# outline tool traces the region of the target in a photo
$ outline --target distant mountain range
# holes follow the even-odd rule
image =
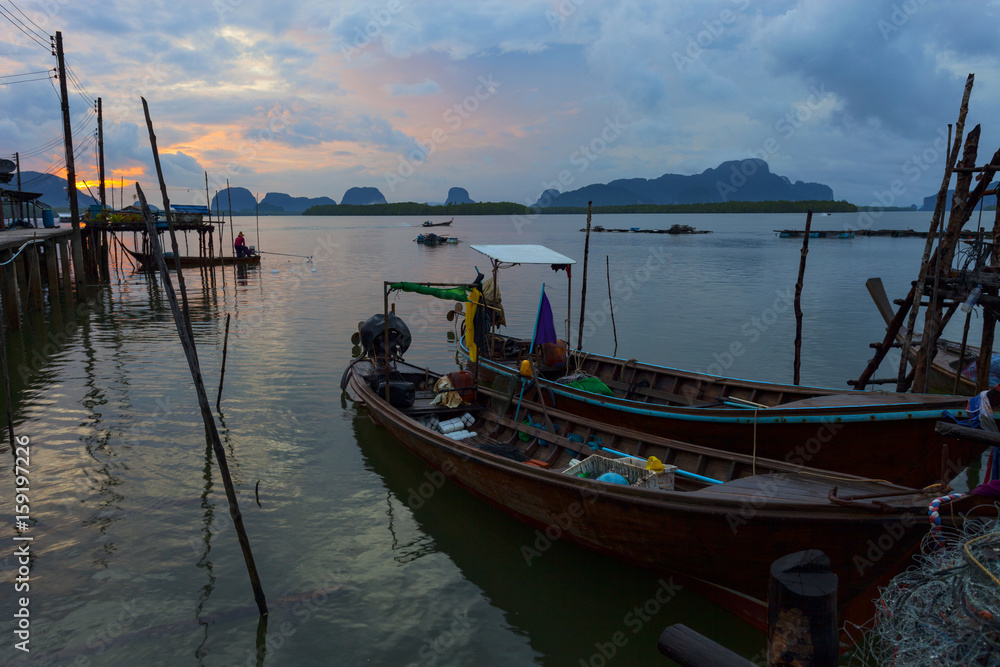
[[[699,174],[687,175],[667,173],[653,179],[638,178],[618,179],[605,184],[594,184],[564,192],[549,188],[538,199],[536,207],[585,207],[589,201],[597,206],[656,205],[676,205],[741,201],[833,201],[833,191],[828,185],[797,181],[772,173],[766,160],[750,159],[724,162]],[[337,202],[329,197],[295,197],[284,193],[270,192],[258,203],[253,193],[243,187],[232,187],[218,192],[211,202],[211,209],[245,215],[258,213],[266,215],[299,214],[314,206],[336,206]],[[57,176],[35,172],[22,172],[22,186],[25,191],[42,193],[42,202],[61,209],[68,207],[65,180]],[[343,195],[340,205],[367,205],[388,203],[377,187],[351,187]],[[465,188],[451,186],[445,199],[445,204],[464,204],[475,203]],[[78,194],[81,211],[97,201],[82,190]],[[934,197],[928,197],[922,210],[933,210]]]
[[[32,171],[21,171],[21,189],[26,192],[41,193],[40,201],[55,209],[68,210],[70,206],[67,191],[67,182],[64,178],[51,174]],[[81,212],[86,211],[91,204],[98,204],[98,200],[88,194],[86,190],[78,190],[77,197],[78,206]],[[18,189],[16,175],[5,189]],[[94,189],[94,195],[99,196],[98,192]]]
[[[651,205],[667,205],[728,202],[733,201],[833,201],[833,192],[830,187],[819,183],[792,182],[789,178],[771,173],[767,162],[757,159],[745,160],[723,162],[719,167],[707,169],[700,174],[693,175],[665,174],[655,179],[636,178],[615,180],[605,184],[592,184],[576,190],[560,193],[553,189],[545,190],[535,205],[541,207],[585,207],[589,201],[595,206]]]

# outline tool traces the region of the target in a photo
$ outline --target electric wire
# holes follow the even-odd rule
[[[2,16],[32,41],[41,46],[47,51],[50,51],[51,47],[49,43],[40,39],[38,35],[27,27],[23,22],[11,15],[9,10],[0,5],[0,16]]]

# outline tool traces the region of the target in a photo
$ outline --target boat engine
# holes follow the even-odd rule
[[[411,335],[406,325],[401,318],[390,312],[388,316],[388,340],[386,336],[386,319],[384,314],[377,314],[372,316],[365,321],[360,330],[360,338],[363,354],[375,359],[384,359],[387,348],[391,359],[401,359],[403,354],[409,347],[412,341]]]

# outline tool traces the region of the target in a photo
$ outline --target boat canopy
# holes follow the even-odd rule
[[[576,264],[575,260],[541,245],[523,244],[511,244],[509,245],[470,245],[471,248],[497,262],[513,264],[540,264],[567,265]]]

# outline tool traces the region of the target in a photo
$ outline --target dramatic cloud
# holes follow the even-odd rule
[[[868,205],[896,179],[906,183],[898,204],[918,203],[938,188],[944,158],[924,159],[956,115],[967,73],[977,73],[969,121],[984,123],[981,154],[992,153],[1000,142],[994,121],[1000,108],[997,44],[1000,9],[998,2],[944,3],[927,0],[624,0],[610,4],[573,0],[457,3],[443,0],[378,0],[269,3],[263,0],[73,3],[58,0],[25,10],[37,25],[2,23],[0,61],[6,74],[42,72],[38,81],[5,85],[0,122],[0,153],[21,153],[23,169],[56,171],[63,161],[58,83],[43,74],[54,67],[47,34],[62,30],[72,74],[67,80],[81,175],[94,176],[95,97],[103,98],[107,171],[116,176],[156,183],[140,97],[148,99],[167,179],[184,191],[208,179],[263,191],[338,198],[350,186],[377,185],[391,201],[440,199],[449,186],[466,187],[476,200],[532,201],[547,186],[571,189],[624,177],[654,178],[666,172],[696,173],[730,159],[764,157],[776,174],[829,184],[837,197]]]

